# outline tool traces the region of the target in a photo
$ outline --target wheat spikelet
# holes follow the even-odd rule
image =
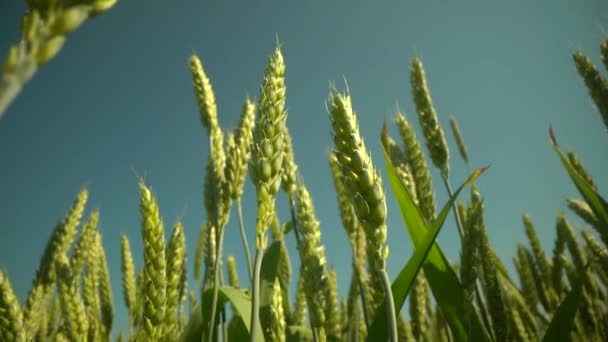
[[[416,106],[416,110],[426,143],[431,156],[431,159],[436,167],[440,169],[445,178],[449,173],[449,152],[443,131],[438,121],[437,115],[432,102],[422,62],[419,58],[415,57],[412,61],[411,68],[411,85],[413,98]]]
[[[401,313],[397,318],[398,334],[398,340],[401,341],[415,341],[415,338],[412,332],[412,329],[410,323],[409,325]]]
[[[113,301],[109,270],[105,253],[102,243],[101,233],[97,232],[96,237],[96,243],[98,244],[99,258],[99,270],[100,274],[99,279],[99,292],[101,315],[105,333],[109,335],[111,330],[114,316]]]
[[[281,187],[286,194],[291,201],[296,190],[296,177],[298,170],[297,163],[296,165],[295,160],[291,136],[288,129],[285,125],[283,135],[283,155],[282,176]]]
[[[315,215],[312,200],[305,185],[301,183],[297,190],[297,217],[298,227],[300,234],[300,243],[298,246],[301,262],[302,274],[307,301],[311,316],[311,326],[316,329],[322,331],[326,320],[325,314],[327,282],[327,275],[325,269],[326,258],[325,257],[324,248],[321,244],[321,235],[319,223]]]
[[[270,305],[271,309],[270,330],[271,341],[284,342],[285,340],[285,330],[286,326],[283,308],[283,301],[281,293],[281,287],[277,278],[276,277],[272,287],[272,296]]]
[[[325,318],[326,316],[325,327],[326,335],[331,338],[339,339],[342,333],[341,317],[339,303],[337,277],[335,269],[330,269],[327,274],[327,282],[326,301]]]
[[[414,130],[413,128],[402,113],[398,113],[396,117],[396,123],[403,142],[405,152],[415,185],[416,195],[422,215],[427,222],[433,222],[435,215],[435,200],[430,172]]]
[[[235,137],[236,153],[238,156],[238,163],[235,163],[234,178],[233,191],[231,195],[234,200],[242,197],[244,185],[247,173],[247,167],[250,159],[253,140],[253,130],[255,126],[255,120],[256,108],[254,103],[247,97],[242,110],[242,114],[235,132]]]
[[[409,165],[404,154],[393,139],[388,135],[386,127],[381,135],[382,143],[386,149],[392,164],[400,180],[405,186],[407,188],[415,203],[418,204],[418,200],[416,194],[416,188]]]
[[[183,273],[186,255],[186,243],[182,223],[178,221],[174,226],[171,236],[168,243],[166,251],[167,269],[166,274],[167,278],[166,287],[166,319],[165,317],[166,333],[170,336],[175,330],[178,317],[177,310],[181,302],[182,295],[181,290],[183,278]]]
[[[99,290],[101,261],[100,254],[101,245],[97,241],[97,236],[98,232],[96,231],[90,244],[86,266],[86,272],[83,281],[83,302],[85,306],[87,321],[88,319],[88,329],[87,336],[89,340],[95,340],[99,338],[100,323],[99,321],[100,305]]]
[[[410,300],[409,311],[411,319],[411,327],[414,338],[418,341],[425,340],[429,332],[429,328],[427,319],[429,314],[427,311],[428,291],[425,279],[424,274],[421,270],[416,277],[412,286],[412,291],[409,300]]]
[[[91,213],[88,220],[84,223],[82,231],[75,244],[75,245],[70,262],[70,266],[72,270],[73,274],[76,278],[76,282],[79,282],[82,270],[88,257],[89,249],[94,239],[96,229],[99,218],[99,211],[97,209]]]
[[[298,279],[295,297],[295,302],[293,314],[291,316],[293,325],[301,326],[305,325],[307,310],[306,297],[304,281],[304,278],[301,272]]]
[[[582,233],[584,239],[588,247],[592,252],[600,261],[599,263],[604,270],[605,273],[608,274],[608,249],[600,245],[593,235],[587,231],[583,230]]]
[[[163,324],[165,316],[166,294],[166,266],[165,251],[164,230],[156,200],[152,193],[141,179],[139,183],[140,191],[140,208],[142,220],[142,234],[144,254],[144,274],[143,297],[143,323],[147,338],[154,341],[159,340],[163,332]]]
[[[550,285],[551,273],[551,265],[547,260],[543,249],[538,238],[533,222],[528,214],[524,214],[522,218],[525,229],[525,231],[530,243],[534,257],[534,261],[540,272],[541,278],[546,285]]]
[[[128,237],[123,233],[121,236],[121,263],[122,279],[123,297],[129,316],[131,323],[133,323],[135,314],[136,289],[135,280],[135,267]]]
[[[251,177],[256,187],[258,216],[256,223],[256,247],[264,250],[268,242],[265,234],[274,214],[275,202],[274,196],[279,191],[282,175],[284,147],[284,132],[286,113],[284,109],[286,88],[284,78],[285,66],[279,46],[271,56],[267,67],[265,71],[260,93],[259,107],[259,115],[253,132],[254,142],[250,171]]]
[[[23,325],[21,308],[20,308],[19,303],[13,292],[13,290],[7,275],[4,271],[0,270],[0,339],[9,342],[24,342],[26,337]]]
[[[328,159],[333,180],[339,208],[342,225],[353,248],[353,253],[354,251],[356,242],[355,240],[355,236],[358,226],[356,217],[341,175],[340,166],[334,153],[330,153]]]
[[[468,298],[472,297],[479,272],[479,268],[481,263],[479,247],[481,243],[481,238],[479,230],[481,217],[481,205],[476,206],[471,208],[469,212],[464,217],[468,219],[464,221],[464,233],[461,244],[461,254],[460,261],[461,265],[460,270],[460,277],[462,285]]]
[[[467,148],[465,143],[458,123],[456,119],[453,115],[449,115],[449,120],[452,134],[457,145],[460,155],[467,165],[469,161]]]
[[[569,198],[567,201],[569,209],[570,209],[578,216],[586,222],[597,231],[602,239],[607,246],[608,244],[608,234],[597,219],[595,215],[592,210],[586,202],[578,199]]]

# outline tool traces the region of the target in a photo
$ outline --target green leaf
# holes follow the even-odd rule
[[[228,302],[230,302],[242,318],[246,331],[246,335],[250,336],[251,304],[251,297],[246,289],[241,289],[225,286],[227,287],[220,287],[218,297],[218,316],[221,308]],[[203,315],[201,325],[202,328],[202,322],[208,325],[209,318],[211,315],[211,305],[204,305],[202,311]],[[204,292],[202,302],[205,303],[211,303],[213,295],[213,288],[209,288]],[[257,341],[264,341],[262,333],[258,325],[256,334]],[[242,335],[243,333],[238,334]]]
[[[460,186],[443,208],[437,218],[432,224],[428,232],[423,237],[412,256],[396,278],[391,287],[393,294],[393,299],[395,307],[395,311],[399,312],[413,284],[415,278],[423,264],[434,243],[436,238],[442,227],[457,197],[464,187],[473,182],[485,169],[479,169],[472,174],[467,181]],[[386,314],[386,305],[383,301],[371,326],[367,337],[367,341],[382,341],[388,339],[388,324]],[[413,210],[417,209],[406,187],[405,188],[397,178],[396,180],[400,186],[394,187],[392,176],[397,177],[396,174],[390,175],[394,172],[389,156],[385,152],[385,161],[389,170],[389,176],[393,190],[397,197],[397,201]],[[428,228],[420,226],[420,230]]]
[[[181,335],[180,341],[185,342],[199,342],[202,340],[203,324],[200,305],[197,305],[194,311],[190,315],[188,322]]]
[[[286,329],[286,342],[313,342],[312,330],[307,327],[301,326],[288,326]]]
[[[559,148],[553,129],[550,127],[550,139],[554,149],[558,155],[563,165],[579,192],[587,203],[589,205],[604,231],[600,232],[600,234],[604,235],[608,234],[608,204],[578,172],[574,169],[570,163],[565,157]]]
[[[573,328],[575,315],[583,299],[583,285],[587,270],[591,262],[587,263],[587,264],[579,275],[577,280],[571,290],[562,302],[556,311],[543,338],[543,342],[556,341],[566,341],[570,340],[569,336]]]
[[[260,312],[260,322],[263,332],[270,332],[271,322],[271,305],[273,286],[275,280],[277,276],[280,257],[281,241],[274,241],[267,249],[263,258],[260,273],[260,304],[259,308]],[[268,339],[270,336],[264,336]]]
[[[408,263],[399,275],[392,287],[396,312],[399,311],[412,284],[413,279],[419,268],[420,258],[424,260],[422,266],[434,296],[449,326],[455,341],[490,341],[489,337],[485,331],[477,314],[471,314],[470,327],[465,325],[464,318],[466,312],[474,312],[472,305],[467,299],[457,276],[439,247],[434,241],[453,203],[455,196],[467,185],[474,181],[486,168],[477,169],[458,190],[441,212],[437,219],[428,227],[407,189],[401,182],[392,165],[384,148],[384,156],[391,187],[395,196],[408,232],[415,247],[414,260]],[[383,313],[384,323],[375,323],[383,327],[387,326],[385,313]],[[387,334],[386,329],[378,329],[378,333]],[[386,337],[372,340],[386,341]],[[377,313],[386,312],[381,308]],[[468,330],[471,334],[470,338],[467,334]]]

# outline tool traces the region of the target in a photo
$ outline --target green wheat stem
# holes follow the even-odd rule
[[[237,210],[239,222],[240,232],[241,237],[246,256],[247,260],[247,267],[250,281],[253,277],[252,263],[249,245],[245,230],[243,219],[241,199],[239,197],[236,202],[237,206]]]
[[[253,294],[251,310],[250,335],[250,342],[256,342],[256,330],[259,323],[259,287],[260,273],[263,256],[263,249],[259,248],[256,248],[255,263],[253,277],[252,294]]]
[[[215,319],[217,311],[217,307],[219,291],[220,281],[222,252],[223,240],[224,233],[225,229],[220,227],[218,235],[216,233],[216,247],[217,245],[214,272],[215,272],[214,281],[213,294],[211,310],[211,314],[209,326],[209,333],[207,341],[212,342],[213,340],[213,333],[215,330]]]
[[[389,326],[389,336],[391,342],[398,342],[397,335],[397,325],[394,305],[390,279],[386,271],[382,269],[382,277],[385,294],[385,300]]]

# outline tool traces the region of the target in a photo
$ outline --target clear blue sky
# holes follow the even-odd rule
[[[343,89],[343,76],[348,82],[362,132],[375,163],[385,179],[378,136],[384,119],[392,119],[397,101],[411,119],[416,119],[409,86],[409,63],[414,54],[422,57],[441,124],[447,129],[449,112],[458,117],[474,167],[493,164],[477,183],[486,200],[486,219],[490,237],[500,257],[510,266],[516,243],[526,241],[520,215],[528,211],[536,224],[546,251],[551,252],[556,213],[565,209],[565,200],[576,193],[549,144],[548,127],[553,124],[561,146],[574,148],[605,194],[608,145],[605,130],[570,59],[572,48],[580,48],[599,65],[599,43],[607,37],[608,4],[604,1],[469,1],[465,2],[347,1],[173,1],[121,1],[109,12],[88,22],[70,37],[59,56],[41,69],[0,121],[0,267],[7,270],[20,300],[26,296],[46,241],[56,223],[64,214],[81,186],[88,183],[91,194],[87,215],[93,207],[101,209],[101,228],[111,270],[118,329],[127,329],[120,283],[120,232],[126,232],[131,240],[138,268],[142,263],[138,188],[134,168],[156,192],[167,232],[177,218],[183,218],[191,263],[199,226],[205,216],[202,206],[203,173],[208,145],[193,94],[187,60],[192,52],[199,54],[214,86],[222,126],[235,127],[245,95],[258,98],[261,76],[278,34],[286,63],[288,123],[293,136],[297,163],[315,201],[329,264],[338,269],[340,290],[345,294],[350,276],[350,250],[340,223],[326,157],[331,146],[329,118],[324,106],[331,80]],[[389,190],[389,272],[393,278],[413,251]],[[0,3],[0,51],[3,55],[18,38],[19,19],[26,6],[14,0]],[[236,255],[242,280],[247,276],[235,218],[226,232],[225,252]],[[459,241],[451,218],[439,238],[440,245],[453,260],[459,255]],[[249,235],[253,244],[255,192],[249,183],[245,191],[245,212]],[[452,143],[451,163],[453,183],[463,181],[467,172]],[[439,204],[447,198],[434,171]],[[285,199],[280,197],[281,218],[286,218]],[[290,235],[291,256],[294,266],[297,255]]]

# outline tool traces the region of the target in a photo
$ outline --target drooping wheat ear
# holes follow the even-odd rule
[[[525,229],[526,234],[530,243],[531,248],[534,256],[534,261],[538,268],[543,281],[547,287],[551,282],[551,266],[545,255],[544,251],[540,242],[538,238],[536,230],[530,216],[526,213],[522,215],[522,219]]]
[[[337,275],[335,269],[330,269],[327,274],[328,284],[326,296],[326,303],[325,315],[326,317],[325,326],[326,336],[338,339],[341,337],[342,331],[340,307],[338,292]]]
[[[97,230],[96,235],[96,242],[98,246],[99,254],[99,269],[100,273],[99,280],[99,293],[102,322],[104,327],[104,332],[106,336],[109,336],[112,326],[114,315],[112,290],[111,286],[109,270],[104,248],[103,247],[101,234]]]
[[[204,221],[201,225],[198,236],[197,243],[195,251],[194,264],[194,279],[199,281],[203,261],[206,257],[206,253],[208,241],[208,232],[207,225]]]
[[[74,238],[88,198],[88,190],[84,187],[78,194],[71,207],[63,219],[55,227],[51,236],[46,245],[31,289],[27,296],[23,310],[23,320],[24,328],[29,339],[36,335],[39,325],[39,317],[40,311],[45,304],[55,284],[56,279],[54,268],[58,257],[66,254]]]
[[[401,182],[405,185],[416,204],[418,203],[416,192],[416,187],[413,179],[411,170],[407,162],[406,156],[396,143],[388,134],[386,125],[386,123],[381,135],[381,139],[384,146],[387,150],[390,159]]]
[[[136,287],[135,282],[135,267],[128,237],[123,233],[121,236],[121,262],[122,280],[123,296],[127,309],[131,323],[133,323],[135,314]]]
[[[325,266],[326,261],[324,247],[321,243],[321,237],[320,224],[316,217],[312,200],[305,184],[301,183],[298,187],[297,192],[297,219],[300,236],[300,242],[298,249],[301,261],[302,274],[307,301],[310,312],[312,328],[320,332],[324,330],[325,321],[326,293],[328,287]]]
[[[578,72],[588,89],[590,97],[591,97],[601,115],[605,125],[608,130],[608,80],[602,77],[593,62],[580,51],[577,50],[573,52],[573,60]]]
[[[185,237],[182,223],[178,221],[174,226],[167,248],[166,254],[167,260],[167,269],[166,274],[167,278],[166,289],[166,314],[165,323],[168,336],[175,332],[178,317],[177,310],[181,302],[181,297],[184,290],[182,285],[184,265],[186,260],[186,254]]]
[[[569,209],[570,209],[578,216],[586,222],[599,233],[601,238],[608,247],[608,234],[604,228],[597,219],[595,215],[589,206],[585,201],[572,198],[567,199]]]
[[[435,109],[433,105],[428,86],[423,65],[420,58],[416,57],[412,60],[410,77],[413,98],[416,106],[416,110],[426,143],[434,165],[441,170],[442,174],[447,177],[449,173],[449,152],[444,133],[439,123]]]
[[[247,97],[243,105],[242,112],[238,125],[235,131],[235,141],[236,149],[233,153],[239,157],[234,159],[239,161],[235,163],[234,174],[233,192],[230,194],[235,201],[243,196],[243,188],[247,173],[247,167],[250,159],[253,140],[253,130],[255,126],[256,105]]]
[[[284,342],[285,340],[285,331],[286,325],[284,313],[283,308],[283,301],[281,291],[281,284],[280,286],[279,281],[276,277],[272,287],[272,294],[270,306],[271,309],[270,330],[271,341]]]
[[[412,286],[412,292],[410,298],[409,313],[410,311],[412,333],[416,341],[426,340],[429,332],[428,320],[427,303],[428,299],[428,290],[424,274],[421,270],[416,277]]]
[[[158,207],[157,202],[150,189],[140,180],[139,184],[140,190],[140,208],[142,220],[142,234],[144,254],[144,273],[143,304],[143,323],[146,335],[149,340],[156,341],[162,337],[166,303],[166,266],[165,249],[164,230]]]
[[[517,250],[517,257],[513,258],[514,265],[520,280],[521,292],[526,301],[532,307],[536,306],[539,301],[537,293],[536,287],[533,276],[528,265],[529,264],[526,250],[524,246],[518,243]]]
[[[304,278],[301,272],[298,279],[297,286],[295,296],[295,301],[294,310],[292,315],[292,319],[293,325],[301,326],[305,325],[307,312],[307,308]]]
[[[76,281],[78,283],[81,278],[81,274],[87,260],[90,246],[94,240],[95,233],[97,229],[97,225],[99,220],[99,210],[94,210],[89,217],[89,219],[85,222],[81,233],[75,244],[70,262],[70,266]]]
[[[296,177],[298,170],[297,163],[296,165],[295,160],[291,136],[288,129],[286,125],[283,134],[283,163],[282,180],[281,185],[283,190],[291,201],[296,190]]]
[[[339,93],[336,88],[332,86],[331,93],[331,119],[335,154],[341,169],[342,178],[354,209],[355,214],[365,233],[367,240],[368,269],[372,272],[372,287],[377,290],[371,301],[375,306],[383,301],[383,277],[382,273],[385,269],[385,263],[388,256],[386,218],[386,206],[384,190],[381,179],[374,168],[370,157],[360,135],[356,115],[352,107],[350,95]]]
[[[24,342],[26,337],[23,325],[21,308],[17,299],[14,294],[13,290],[8,277],[4,271],[0,270],[0,338],[4,341],[11,342],[15,341]]]
[[[279,190],[282,176],[284,147],[284,141],[285,123],[287,115],[284,109],[286,88],[284,78],[285,66],[280,49],[278,46],[270,57],[268,65],[265,71],[261,87],[259,105],[259,114],[253,133],[253,146],[250,172],[252,180],[256,187],[257,199],[256,248],[266,249],[267,241],[265,234],[274,214],[275,202],[275,195]]]
[[[597,187],[593,179],[593,178],[584,166],[578,157],[572,150],[568,150],[567,155],[568,159],[573,167],[588,183],[594,190],[597,190]]]
[[[456,119],[453,115],[450,115],[449,118],[450,125],[453,136],[458,148],[460,155],[467,165],[469,161],[467,148],[465,143],[458,123]]]
[[[490,243],[484,221],[481,218],[478,223],[480,235],[480,249],[482,284],[483,282],[488,310],[491,319],[494,336],[497,341],[506,341],[507,336],[507,320],[504,295],[499,283],[497,267],[496,256]],[[482,217],[483,217],[483,203],[481,196],[476,187],[471,187],[471,194],[472,196],[471,203],[479,203]]]
[[[415,132],[411,125],[402,113],[398,113],[396,117],[396,123],[403,142],[405,152],[415,185],[416,195],[419,202],[419,207],[423,216],[427,222],[433,222],[435,215],[435,196],[432,187],[432,181],[429,169]]]
[[[57,273],[57,281],[58,297],[61,304],[64,326],[64,331],[70,340],[75,341],[81,341],[86,340],[88,329],[88,323],[86,311],[78,290],[77,284],[73,282],[73,279],[67,258],[64,254],[56,261]]]

